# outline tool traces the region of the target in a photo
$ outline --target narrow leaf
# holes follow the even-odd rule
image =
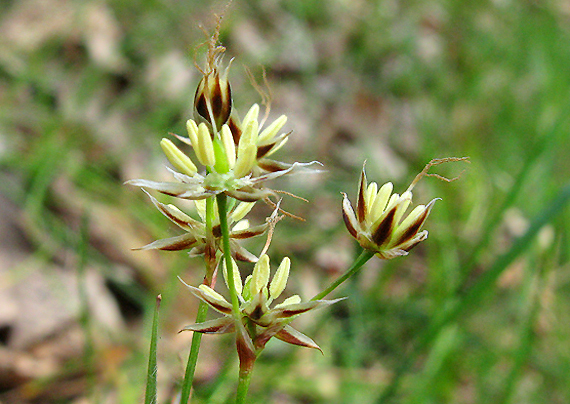
[[[158,328],[158,316],[160,304],[162,298],[160,294],[156,297],[156,304],[154,312],[151,335],[149,358],[147,374],[147,380],[145,396],[145,404],[153,404],[157,403],[157,350]]]

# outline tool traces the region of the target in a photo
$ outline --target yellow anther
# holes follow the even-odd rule
[[[179,171],[183,173],[192,177],[197,173],[197,169],[192,160],[172,143],[169,139],[163,138],[160,143],[162,149],[168,159],[173,166]]]
[[[267,286],[269,278],[270,272],[269,261],[269,257],[265,254],[260,257],[257,263],[255,264],[250,285],[251,295],[254,296],[260,292],[263,288]]]
[[[259,136],[259,143],[263,144],[265,142],[269,141],[274,138],[284,125],[287,121],[287,117],[284,115],[282,115],[270,125],[265,129],[263,130]]]
[[[282,293],[286,286],[289,274],[290,268],[291,263],[289,258],[285,257],[282,261],[275,274],[270,285],[269,290],[271,298],[276,299]]]

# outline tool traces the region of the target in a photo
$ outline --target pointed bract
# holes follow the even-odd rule
[[[302,333],[296,330],[292,327],[287,325],[280,331],[276,334],[276,338],[288,343],[300,346],[319,350],[323,353],[321,348],[309,337]]]
[[[236,326],[236,346],[238,354],[240,365],[240,372],[251,371],[252,368],[257,356],[254,344],[242,323],[237,321]]]
[[[142,247],[136,248],[133,250],[157,250],[174,251],[178,251],[192,248],[196,246],[199,242],[194,235],[190,233],[185,234],[165,239],[157,240],[153,242]]]
[[[183,328],[180,332],[185,331],[190,331],[209,334],[221,334],[230,333],[235,330],[235,322],[232,318],[228,317],[222,317],[220,318],[190,325]]]

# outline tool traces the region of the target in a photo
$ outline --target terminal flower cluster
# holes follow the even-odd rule
[[[176,136],[180,141],[192,147],[199,163],[204,167],[200,172],[192,159],[167,138],[162,139],[160,144],[166,156],[175,169],[171,171],[175,181],[167,182],[159,182],[141,179],[127,181],[129,184],[153,189],[165,194],[184,199],[197,200],[209,198],[222,193],[241,201],[252,202],[275,195],[274,191],[264,186],[265,182],[302,169],[317,162],[288,164],[268,158],[285,144],[290,133],[280,133],[287,120],[286,116],[282,115],[263,130],[259,121],[259,106],[255,103],[240,122],[237,112],[232,109],[231,88],[227,79],[227,68],[220,73],[220,57],[217,57],[209,74],[204,75],[199,85],[195,98],[195,120],[189,119],[186,123],[188,137]]]

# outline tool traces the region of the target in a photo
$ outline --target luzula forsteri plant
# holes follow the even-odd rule
[[[342,205],[344,221],[350,233],[363,249],[362,254],[344,274],[312,299],[303,302],[297,294],[280,301],[290,273],[290,259],[285,257],[271,278],[270,258],[266,253],[279,217],[279,203],[272,199],[278,194],[266,185],[271,179],[300,172],[316,171],[307,167],[310,163],[284,163],[268,158],[285,144],[290,132],[281,132],[288,119],[283,115],[263,129],[259,121],[259,108],[256,103],[250,108],[241,121],[234,107],[228,75],[230,66],[222,67],[223,46],[218,45],[218,32],[209,40],[206,65],[194,99],[194,118],[187,121],[187,137],[177,136],[178,140],[192,147],[194,159],[168,139],[162,139],[160,144],[173,169],[169,169],[174,181],[160,182],[139,179],[127,183],[182,199],[195,200],[199,218],[193,218],[174,205],[162,203],[147,193],[158,210],[185,232],[181,235],[155,241],[138,249],[189,250],[191,256],[204,256],[206,270],[203,284],[197,287],[183,283],[202,302],[195,323],[187,326],[182,331],[194,331],[193,340],[180,402],[187,403],[199,346],[199,333],[214,334],[234,333],[240,365],[240,374],[236,403],[244,403],[255,361],[272,337],[295,345],[320,349],[312,339],[288,325],[296,316],[343,300],[322,300],[332,291],[361,268],[372,256],[389,259],[404,255],[427,237],[427,231],[421,229],[437,199],[416,207],[409,214],[405,214],[412,201],[412,188],[431,166],[448,161],[465,160],[452,158],[431,161],[402,195],[394,194],[392,184],[388,183],[379,188],[375,183],[368,184],[363,168],[355,210],[345,193]],[[266,223],[250,226],[246,216],[259,199],[277,207]],[[240,240],[267,234],[267,242],[259,257],[241,246]],[[227,299],[214,289],[215,272],[221,270],[230,295]],[[243,281],[236,261],[255,262],[254,272]],[[218,312],[223,316],[205,322],[207,306]]]

